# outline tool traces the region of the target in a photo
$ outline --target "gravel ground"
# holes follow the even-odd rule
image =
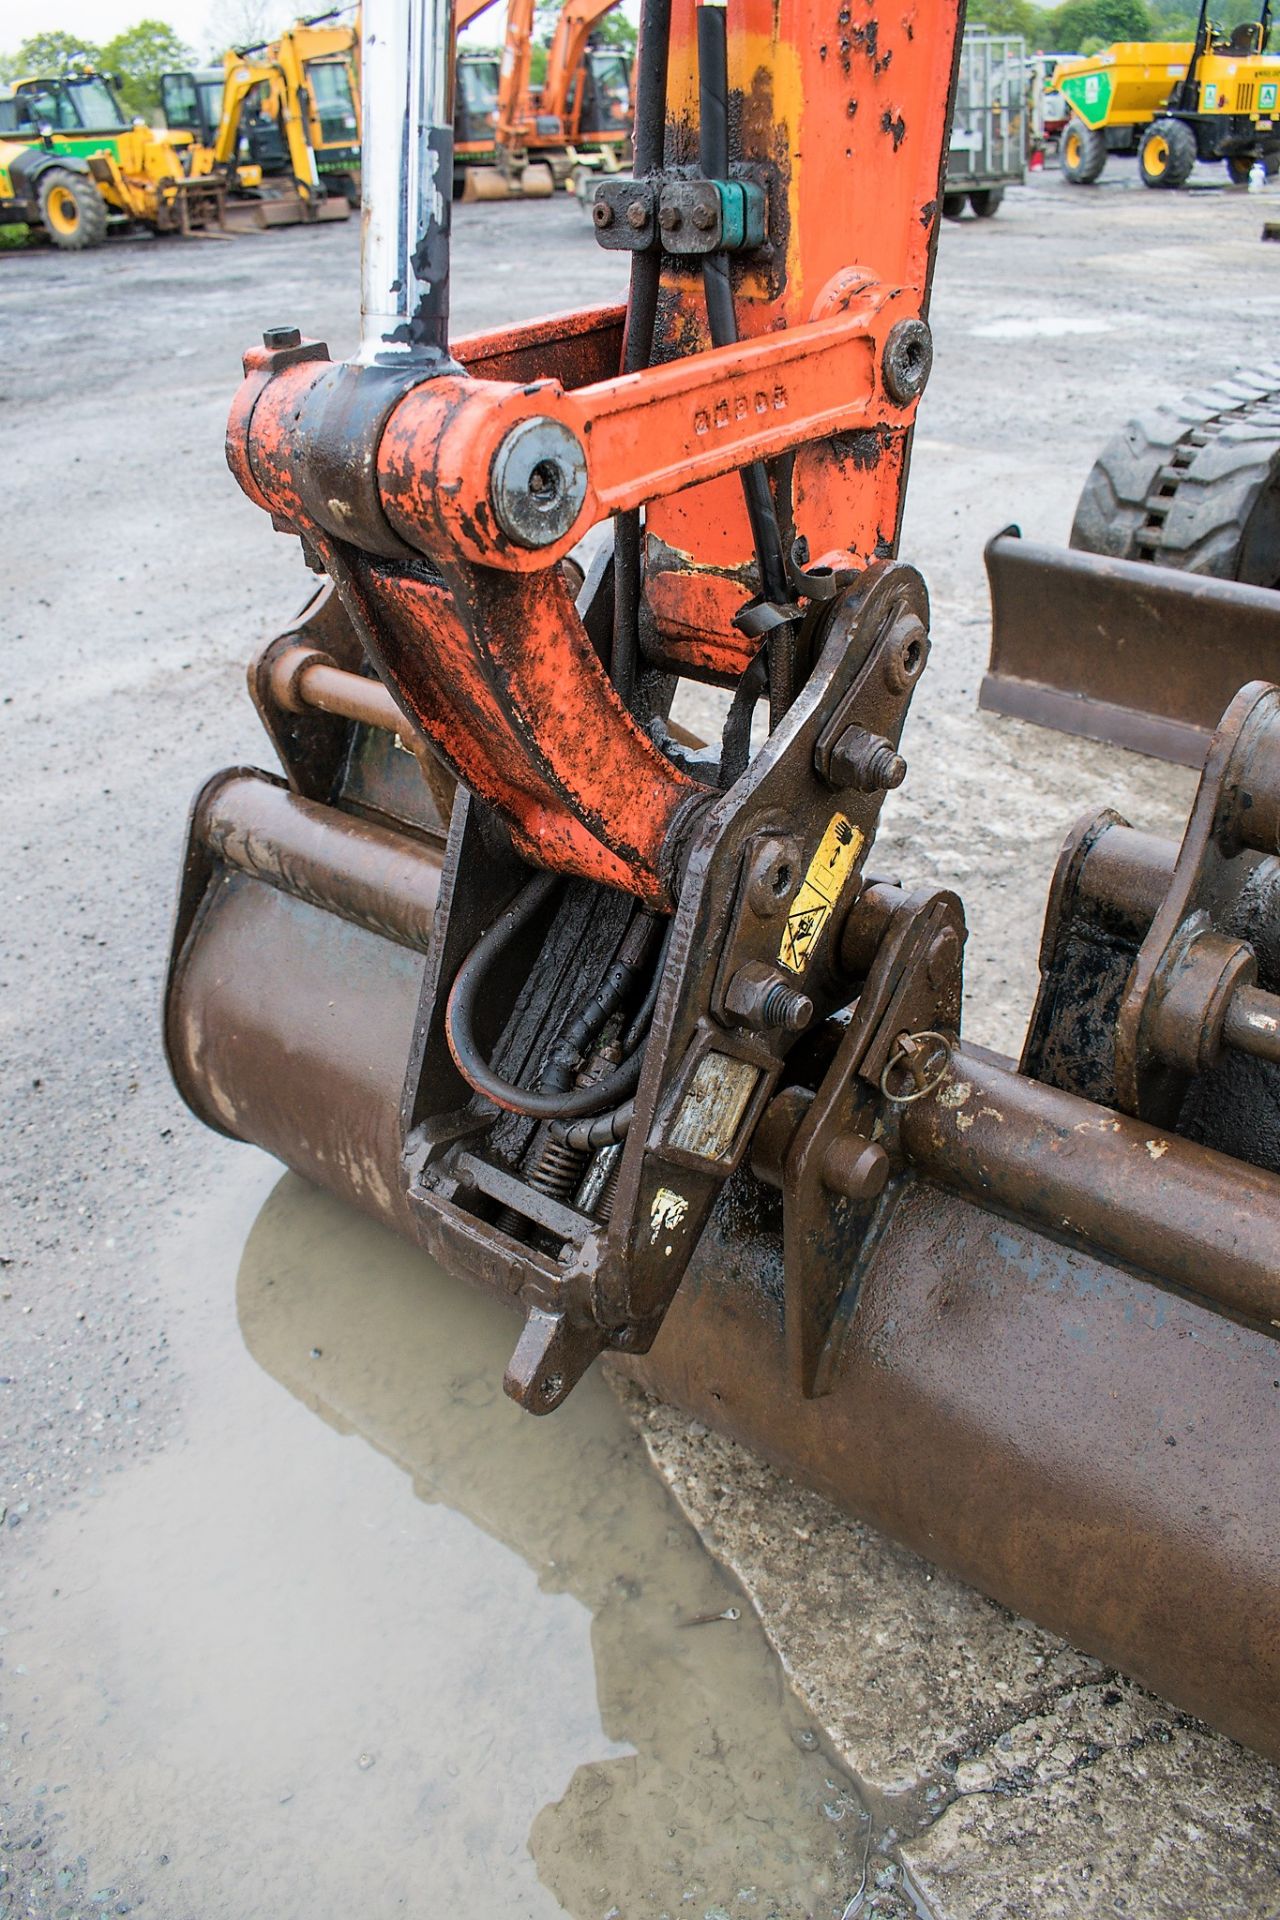
[[[296,608],[304,582],[296,553],[239,494],[222,466],[221,433],[241,349],[265,324],[298,323],[342,353],[354,344],[358,238],[355,224],[212,243],[116,243],[81,260],[43,251],[0,257],[0,435],[12,502],[0,610],[4,660],[0,792],[6,911],[0,924],[0,1062],[7,1133],[0,1219],[0,1608],[31,1654],[3,1669],[0,1800],[11,1810],[0,1856],[0,1915],[122,1911],[146,1897],[161,1916],[294,1912],[278,1891],[261,1907],[238,1880],[192,1877],[180,1899],[156,1881],[94,1880],[131,1815],[70,1784],[60,1812],[39,1792],[71,1779],[88,1701],[112,1709],[98,1642],[57,1635],[52,1594],[108,1586],[91,1538],[93,1504],[186,1462],[198,1497],[194,1436],[232,1323],[227,1299],[191,1252],[244,1230],[266,1191],[262,1156],[204,1133],[176,1102],[160,1053],[158,1012],[171,902],[189,795],[212,768],[264,758],[241,675],[252,645]],[[1071,193],[1050,176],[1009,197],[998,219],[945,229],[933,305],[937,365],[921,415],[902,554],[922,567],[933,594],[935,651],[905,739],[912,772],[888,809],[876,864],[962,891],[970,915],[969,1034],[1014,1051],[1032,999],[1037,928],[1058,842],[1084,808],[1110,803],[1143,827],[1177,832],[1193,790],[1189,774],[974,713],[988,626],[980,549],[990,532],[1016,518],[1029,536],[1061,540],[1097,444],[1132,411],[1271,353],[1280,305],[1280,251],[1258,244],[1272,197],[1214,190],[1152,196],[1117,166],[1095,193]],[[742,1526],[715,1529],[715,1545],[756,1600],[767,1635],[874,1808],[903,1793],[914,1810],[861,1912],[898,1911],[900,1870],[934,1915],[1280,1914],[1269,1825],[1276,1775],[1236,1749],[1118,1690],[1056,1646],[1028,1652],[1027,1629],[961,1592],[936,1616],[939,1581],[871,1536],[822,1517],[827,1558],[789,1557],[785,1590],[769,1584],[750,1542],[787,1536],[809,1506],[755,1463],[710,1448],[702,1480],[731,1488]],[[611,296],[620,276],[573,205],[464,208],[454,248],[457,329]],[[1013,1694],[1000,1675],[1025,1652],[1062,1670],[1059,1783],[1016,1799],[991,1785],[1028,1722],[985,1710]],[[696,1526],[714,1528],[679,1421],[640,1425]],[[904,1760],[858,1723],[870,1663],[881,1663]],[[923,1653],[948,1643],[964,1672],[963,1700],[921,1705]],[[346,1911],[319,1841],[296,1911]],[[1130,1716],[1082,1792],[1072,1755],[1097,1744],[1093,1712]],[[837,1585],[862,1629],[822,1636],[823,1660],[804,1655]],[[543,1876],[570,1912],[606,1913],[585,1888]],[[489,1913],[483,1872],[446,1910]],[[139,1496],[126,1511],[131,1535],[157,1525]],[[446,1911],[396,1893],[396,1910]],[[73,1712],[67,1661],[87,1692]],[[510,1912],[544,1912],[516,1891]],[[1194,1769],[1196,1805],[1179,1798]]]

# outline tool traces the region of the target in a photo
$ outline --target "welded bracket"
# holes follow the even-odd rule
[[[1117,1101],[1123,1110],[1161,1125],[1175,1125],[1189,1082],[1214,1068],[1225,1046],[1280,1061],[1280,996],[1257,992],[1258,958],[1249,942],[1224,927],[1224,918],[1260,856],[1280,854],[1280,689],[1255,681],[1238,692],[1213,739],[1170,885],[1137,956],[1117,1017],[1115,1058]]]
[[[893,1074],[906,1036],[941,1036],[933,1085],[959,1035],[964,944],[967,936],[962,905],[953,893],[871,887],[845,929],[844,946],[851,959],[865,943],[875,951],[837,1051],[814,1096],[797,1111],[798,1122],[782,1155],[786,1345],[789,1372],[796,1391],[809,1399],[830,1389],[831,1334],[843,1301],[855,1300],[863,1269],[875,1242],[874,1223],[894,1169],[892,1140],[884,1138],[886,1106],[918,1097],[909,1075],[900,1088]]]

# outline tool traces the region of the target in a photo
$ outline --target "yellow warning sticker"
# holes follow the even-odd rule
[[[797,974],[803,973],[865,842],[865,835],[840,812],[831,819],[801,885],[791,902],[779,952],[780,963]]]

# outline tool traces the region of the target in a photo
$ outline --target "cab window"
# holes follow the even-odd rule
[[[122,129],[128,124],[110,87],[100,78],[90,77],[66,81],[66,90],[72,97],[79,127],[92,131]]]
[[[306,70],[308,86],[311,94],[312,112],[320,127],[322,139],[327,142],[354,142],[357,132],[357,121],[347,64],[339,61],[307,62]]]

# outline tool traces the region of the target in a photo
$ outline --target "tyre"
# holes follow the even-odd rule
[[[42,224],[55,245],[66,250],[80,250],[101,244],[107,233],[107,207],[91,177],[60,167],[50,167],[42,173],[37,184],[37,194]]]
[[[1139,171],[1144,184],[1153,188],[1177,189],[1185,185],[1193,169],[1197,155],[1195,135],[1185,123],[1170,119],[1161,119],[1152,123],[1143,135],[1138,150]]]
[[[1087,185],[1096,182],[1105,167],[1108,152],[1104,130],[1091,128],[1079,117],[1073,116],[1061,136],[1059,148],[1059,165],[1064,176],[1073,184]]]
[[[965,203],[965,195],[961,193],[948,193],[943,196],[942,209],[944,218],[951,220],[959,220],[963,214]]]
[[[972,192],[968,197],[970,206],[975,216],[980,219],[991,219],[998,211],[1004,197],[1004,188],[997,187]]]
[[[1229,178],[1234,185],[1247,186],[1254,161],[1251,157],[1232,155],[1227,157],[1225,163]]]
[[[1280,361],[1239,372],[1230,379],[1131,421],[1102,451],[1082,491],[1070,538],[1071,547],[1280,589]]]

